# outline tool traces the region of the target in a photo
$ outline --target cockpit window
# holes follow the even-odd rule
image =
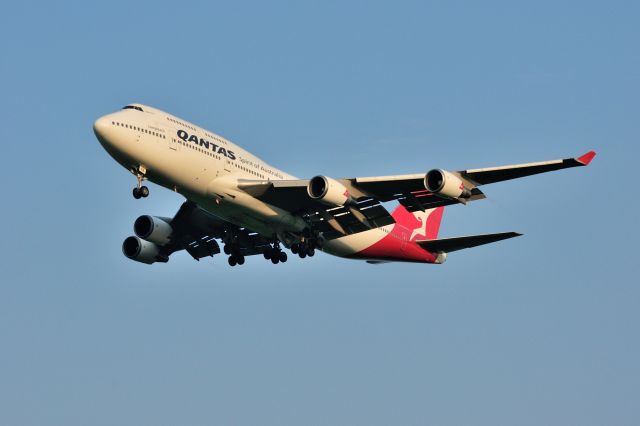
[[[128,105],[122,108],[123,109],[134,109],[143,112],[143,109],[141,107],[132,105]]]

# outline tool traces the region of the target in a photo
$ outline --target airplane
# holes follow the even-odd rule
[[[96,137],[108,154],[137,178],[132,196],[137,199],[149,197],[149,188],[142,183],[148,180],[183,195],[186,199],[173,217],[142,215],[134,221],[134,235],[123,240],[122,251],[127,258],[143,263],[167,262],[173,253],[184,250],[197,260],[220,253],[219,239],[230,266],[243,265],[247,256],[262,255],[274,264],[287,262],[285,248],[302,258],[314,256],[316,249],[340,257],[365,260],[370,263],[403,262],[442,264],[451,252],[521,236],[516,231],[438,239],[444,206],[467,203],[486,198],[479,186],[551,171],[588,165],[597,154],[592,150],[576,158],[456,171],[433,169],[425,173],[385,176],[340,178],[318,175],[308,179],[299,179],[272,166],[221,136],[173,115],[143,104],[134,103],[97,119],[92,127]],[[391,214],[382,203],[398,202]]]

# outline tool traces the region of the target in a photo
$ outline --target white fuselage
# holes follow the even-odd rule
[[[301,218],[279,208],[263,202],[238,189],[237,185],[239,180],[271,181],[296,178],[268,164],[237,145],[218,135],[172,115],[145,105],[134,104],[127,108],[100,118],[94,124],[95,133],[105,150],[124,167],[133,173],[142,173],[147,179],[181,194],[215,215],[238,226],[247,228],[266,237],[273,237],[288,231],[299,232],[307,225]],[[341,256],[350,256],[386,236],[390,231],[386,229],[375,229],[358,234],[333,240],[323,247],[324,251]]]

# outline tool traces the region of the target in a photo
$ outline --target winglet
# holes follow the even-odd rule
[[[585,166],[589,165],[590,163],[596,155],[596,151],[590,151],[585,154],[577,158],[577,161],[581,163]]]

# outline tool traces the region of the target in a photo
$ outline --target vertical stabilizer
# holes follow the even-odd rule
[[[442,218],[444,207],[439,207],[422,211],[409,212],[404,206],[400,205],[394,211],[392,215],[398,225],[410,231],[409,236],[409,241],[424,240],[432,240],[437,238]]]

